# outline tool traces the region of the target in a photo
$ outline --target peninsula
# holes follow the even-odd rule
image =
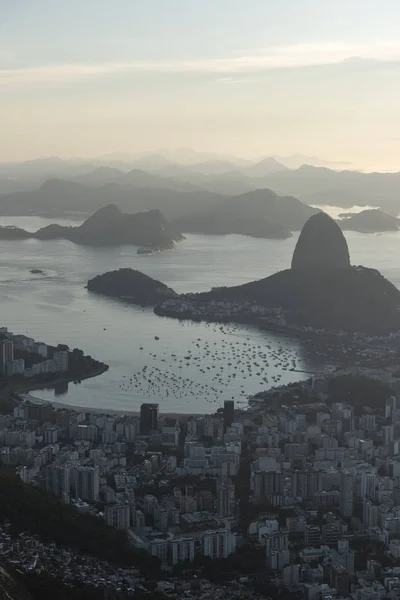
[[[4,407],[9,408],[10,399],[14,394],[39,389],[44,387],[49,388],[70,382],[75,382],[98,376],[108,370],[109,366],[89,356],[84,355],[83,351],[77,348],[71,350],[65,343],[54,347],[24,335],[11,333],[4,326],[0,330],[0,412]]]
[[[19,240],[33,238],[42,240],[61,239],[66,239],[78,244],[92,246],[102,246],[135,245],[151,249],[155,248],[162,250],[174,248],[176,244],[184,239],[181,233],[167,221],[159,210],[152,210],[145,212],[132,214],[124,213],[115,205],[110,205],[100,209],[80,225],[75,227],[53,224],[40,229],[36,232],[32,233],[16,227],[0,227],[0,239],[8,240],[15,239]]]
[[[264,279],[239,286],[216,288],[204,293],[182,295],[165,301],[155,307],[155,313],[159,315],[199,320],[244,322],[257,324],[267,328],[272,327],[291,331],[318,330],[349,333],[360,332],[372,335],[380,335],[400,331],[400,291],[376,270],[358,266],[351,266],[347,243],[339,226],[326,213],[318,213],[310,218],[303,228],[294,251],[291,269],[284,270]]]

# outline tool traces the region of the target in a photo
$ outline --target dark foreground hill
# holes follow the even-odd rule
[[[141,569],[154,568],[158,564],[148,554],[137,550],[130,544],[124,532],[107,525],[104,520],[79,512],[75,507],[64,504],[51,494],[44,491],[36,486],[25,484],[15,474],[12,470],[0,463],[0,513],[2,520],[7,520],[11,523],[10,532],[14,534],[25,532],[37,536],[44,542],[53,542],[60,546],[78,551],[116,564],[136,566]]]
[[[97,246],[112,246],[130,244],[141,246],[163,249],[173,248],[184,237],[164,217],[158,209],[141,213],[129,214],[121,212],[117,206],[109,205],[99,210],[78,227],[70,227],[54,224],[43,228],[34,233],[13,227],[0,227],[0,239],[23,239],[34,238],[43,240],[56,239],[66,239],[78,244]]]

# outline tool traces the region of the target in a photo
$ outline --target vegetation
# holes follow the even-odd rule
[[[125,533],[108,526],[104,521],[93,516],[81,513],[73,507],[62,503],[54,496],[35,486],[25,484],[6,466],[0,464],[0,520],[10,520],[12,533],[25,532],[37,535],[45,542],[54,542],[58,545],[65,547],[122,565],[136,566],[144,572],[148,571],[154,573],[158,565],[157,561],[151,558],[146,554],[138,551],[132,547]]]
[[[375,410],[384,411],[385,400],[394,394],[392,389],[380,381],[363,376],[344,375],[333,378],[330,382],[329,387],[329,395],[333,401],[346,402],[356,407],[360,408],[369,407]]]
[[[88,281],[87,286],[88,290],[114,297],[120,298],[132,303],[142,305],[153,305],[170,297],[176,296],[175,292],[164,284],[150,277],[139,271],[128,268],[125,268],[105,273],[94,278]]]

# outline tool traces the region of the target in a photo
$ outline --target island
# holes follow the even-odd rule
[[[174,221],[175,226],[182,231],[190,233],[216,234],[220,235],[233,234],[239,234],[258,238],[281,239],[286,239],[292,236],[291,232],[300,230],[310,216],[320,211],[303,203],[296,198],[292,197],[279,196],[272,191],[267,189],[253,191],[233,197],[221,202],[213,209],[200,212],[196,215],[187,215]]]
[[[40,275],[45,275],[45,272],[41,269],[35,268],[30,269],[30,271],[31,274]]]
[[[384,212],[378,209],[370,209],[362,211],[359,213],[342,213],[338,216],[341,218],[337,221],[340,227],[344,230],[352,230],[361,233],[377,233],[397,231],[399,230],[399,220],[395,217]]]
[[[175,248],[178,242],[182,241],[184,237],[172,224],[168,222],[159,210],[153,210],[133,214],[123,213],[116,205],[109,205],[100,209],[79,226],[64,226],[57,224],[49,225],[32,233],[16,227],[0,227],[0,239],[9,240],[15,239],[19,240],[33,238],[43,240],[66,239],[80,245],[100,246],[137,245],[145,248],[163,250]]]
[[[139,271],[128,268],[122,268],[115,271],[105,273],[94,278],[88,281],[87,286],[88,291],[94,292],[121,299],[127,302],[144,306],[153,306],[169,298],[173,298],[177,296],[176,292],[161,282],[150,277]]]
[[[317,331],[341,334],[360,332],[370,335],[383,335],[400,331],[400,291],[376,270],[358,266],[351,266],[346,239],[337,223],[324,213],[320,212],[309,219],[303,228],[294,251],[291,268],[277,273],[264,279],[233,287],[218,287],[208,292],[182,295],[165,300],[154,308],[155,314],[183,319],[253,323],[265,328],[291,332]]]

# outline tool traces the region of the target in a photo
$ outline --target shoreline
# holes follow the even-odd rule
[[[140,411],[107,408],[87,406],[74,405],[66,402],[64,403],[57,400],[49,400],[55,410],[63,410],[80,413],[81,412],[88,412],[106,415],[123,415],[135,417],[140,417]],[[17,395],[24,394],[31,394],[35,398],[34,392],[43,389],[53,389],[56,385],[64,383],[72,383],[78,379],[76,377],[63,377],[51,382],[45,382],[33,384],[22,385],[17,388],[18,384],[11,389],[6,389],[9,395],[13,394]],[[79,378],[80,381],[93,378],[101,375],[109,370],[109,366],[103,363],[98,369],[94,370]],[[170,411],[166,412],[160,411],[160,416],[170,416],[180,418],[188,418],[192,416],[201,417],[204,413],[182,413],[174,411]]]
[[[59,377],[50,381],[34,382],[29,383],[29,379],[26,383],[20,382],[5,382],[3,387],[0,391],[0,396],[4,396],[5,393],[10,399],[13,395],[17,396],[20,394],[28,393],[43,389],[54,389],[57,385],[90,379],[101,375],[109,370],[109,364],[101,363],[97,368],[90,371],[83,375],[78,376],[74,375]]]

